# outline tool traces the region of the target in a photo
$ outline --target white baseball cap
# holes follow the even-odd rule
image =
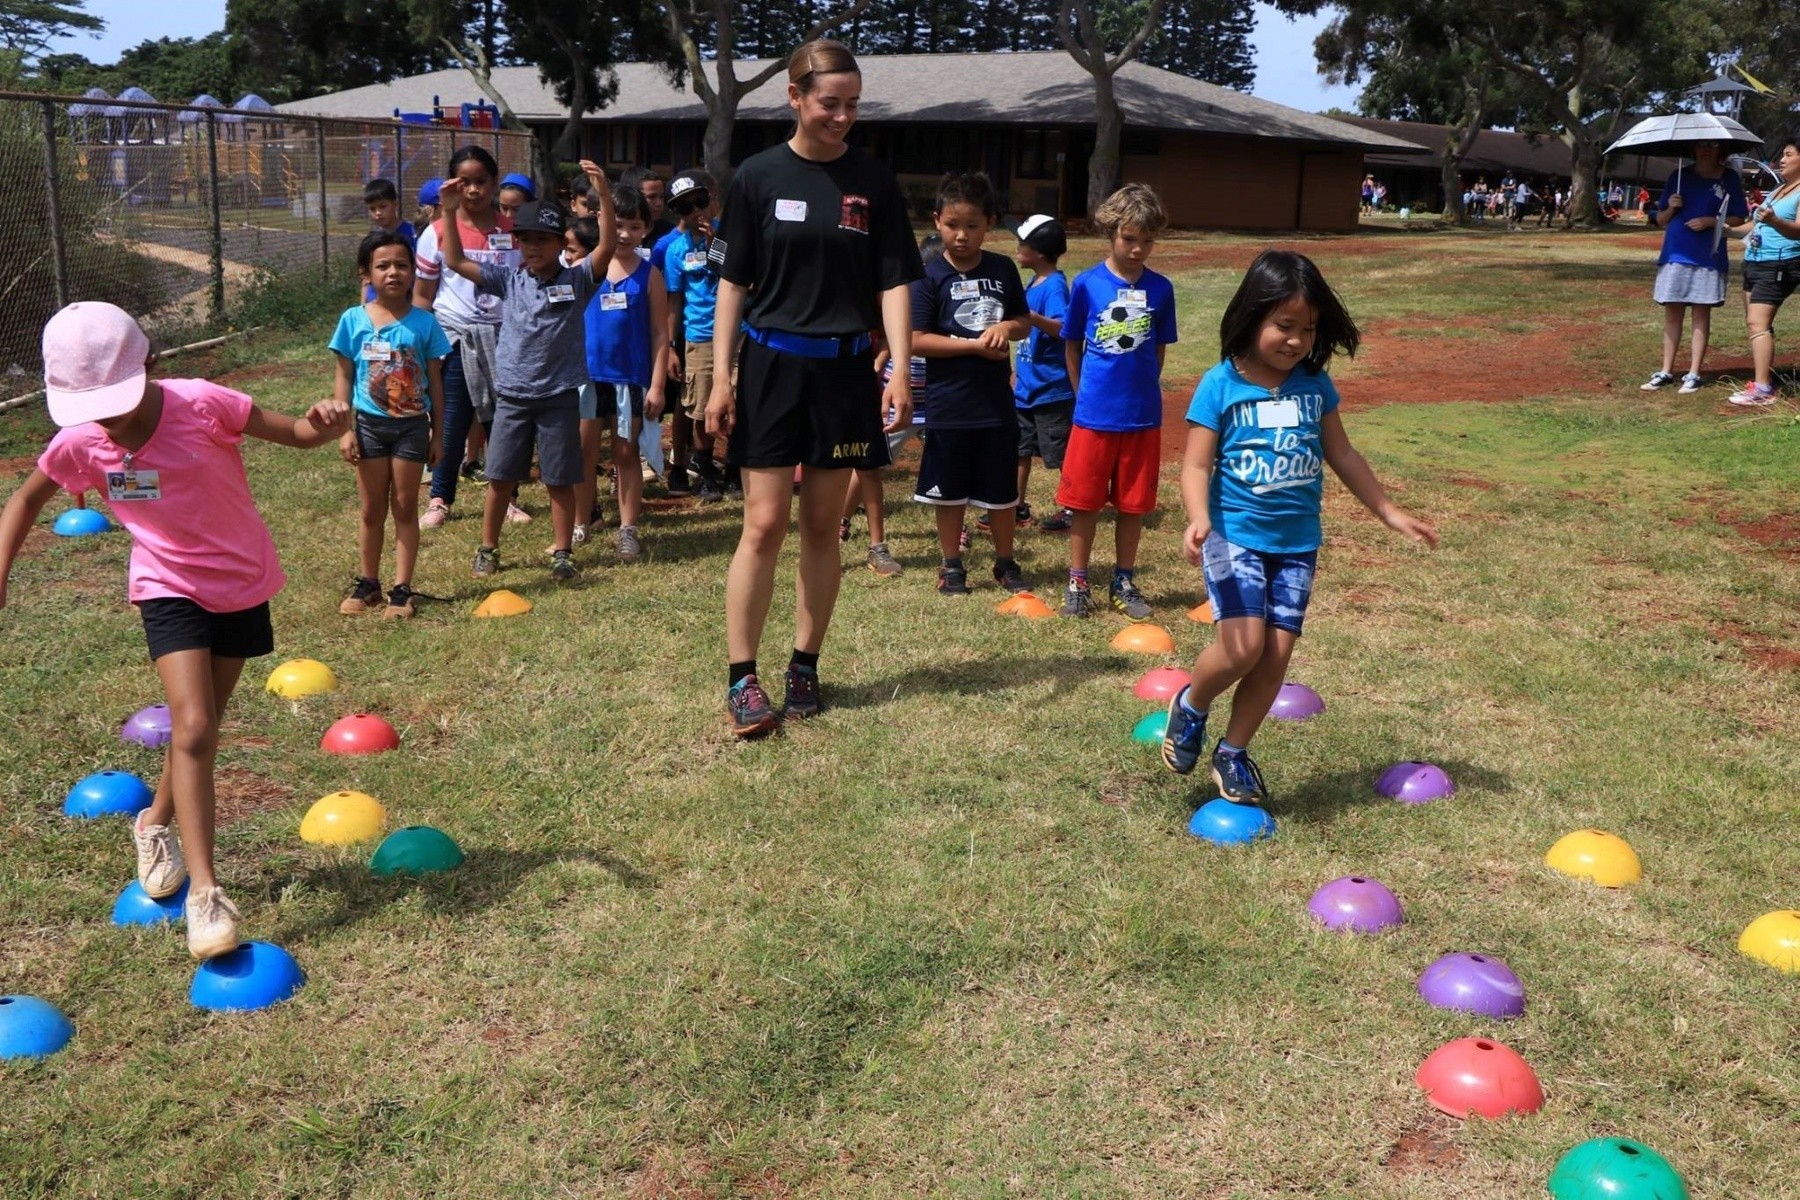
[[[53,423],[65,427],[122,416],[136,409],[143,397],[151,344],[137,323],[125,310],[105,302],[75,302],[58,311],[45,325],[42,342],[47,406]]]

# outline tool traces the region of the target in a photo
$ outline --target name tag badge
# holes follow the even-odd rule
[[[488,249],[496,251],[510,251],[514,249],[514,238],[512,233],[496,231],[489,234],[487,240]]]
[[[1291,428],[1299,425],[1300,421],[1299,407],[1297,401],[1292,399],[1280,399],[1260,402],[1256,405],[1257,424],[1259,428],[1268,429]]]
[[[683,255],[683,269],[689,271],[701,271],[705,269],[707,264],[707,253],[702,250],[690,250]]]
[[[575,291],[572,285],[564,284],[551,284],[544,289],[548,303],[555,304],[572,302],[575,298]]]
[[[775,206],[775,216],[778,221],[789,222],[802,222],[807,218],[807,201],[799,200],[777,199]]]
[[[160,474],[158,470],[121,470],[107,473],[108,500],[116,502],[161,499]]]
[[[378,339],[373,339],[365,343],[361,357],[367,361],[390,361],[394,356],[394,349],[391,344],[384,340]]]
[[[965,300],[979,298],[981,291],[979,281],[971,280],[960,280],[951,282],[950,292],[951,300]]]
[[[1122,289],[1118,292],[1116,303],[1121,305],[1143,307],[1147,306],[1147,293],[1141,289]]]
[[[602,312],[621,311],[627,310],[629,297],[626,292],[609,292],[601,294],[601,308]]]

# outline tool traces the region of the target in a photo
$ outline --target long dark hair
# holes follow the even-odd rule
[[[479,145],[469,144],[457,149],[450,158],[447,177],[455,177],[459,166],[466,161],[475,161],[483,167],[491,178],[498,181],[500,175],[497,162],[491,153]]]
[[[1316,337],[1304,364],[1316,372],[1324,370],[1335,352],[1354,357],[1361,336],[1345,305],[1309,258],[1294,251],[1265,250],[1254,260],[1225,310],[1220,327],[1222,359],[1245,355],[1254,348],[1259,330],[1269,313],[1296,295],[1301,295],[1317,314]]]

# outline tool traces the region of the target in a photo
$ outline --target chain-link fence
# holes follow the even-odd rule
[[[0,401],[41,388],[40,333],[46,319],[64,303],[86,299],[111,301],[138,315],[153,338],[166,340],[196,333],[224,315],[229,296],[263,273],[329,272],[349,258],[371,226],[361,196],[366,181],[392,179],[400,193],[402,219],[412,219],[420,184],[443,173],[456,146],[474,143],[489,149],[504,172],[532,170],[529,134],[434,123],[335,120],[273,112],[0,92],[0,190],[9,211],[0,228]],[[345,295],[353,294],[354,280],[344,279]]]

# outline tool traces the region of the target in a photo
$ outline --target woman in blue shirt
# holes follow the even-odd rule
[[[1779,141],[1772,165],[1782,181],[1757,208],[1746,236],[1743,276],[1750,346],[1755,376],[1753,381],[1729,399],[1735,406],[1766,407],[1775,404],[1776,393],[1772,380],[1774,345],[1772,326],[1776,312],[1800,282],[1800,131]]]
[[[1748,217],[1741,178],[1724,165],[1722,148],[1718,142],[1701,142],[1693,147],[1694,164],[1669,176],[1655,213],[1654,222],[1665,230],[1653,297],[1664,310],[1661,366],[1641,388],[1652,392],[1676,381],[1673,371],[1686,311],[1693,310],[1689,371],[1680,381],[1680,393],[1698,392],[1702,382],[1700,371],[1709,341],[1711,310],[1724,305],[1728,264],[1720,223],[1735,227]]]

